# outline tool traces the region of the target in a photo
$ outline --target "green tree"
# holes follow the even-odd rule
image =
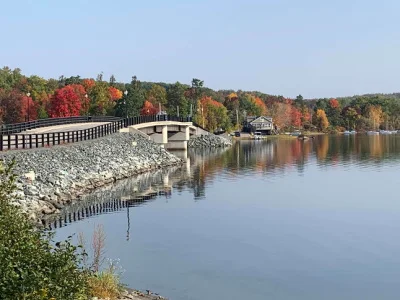
[[[239,95],[239,100],[240,108],[241,110],[246,112],[247,115],[252,116],[260,116],[262,112],[262,109],[256,104],[254,96],[250,94],[245,93],[244,95],[243,93]]]
[[[189,112],[189,102],[187,98],[185,97],[185,93],[186,89],[185,86],[178,82],[177,82],[169,88],[167,92],[167,110],[168,114],[175,115],[177,115],[177,111],[179,106],[179,114],[182,116],[187,116]]]
[[[95,85],[88,91],[88,97],[90,100],[90,106],[89,110],[90,114],[95,115],[107,115],[113,107],[113,104],[110,98],[110,95],[108,89],[108,83],[103,81],[96,81]]]
[[[298,95],[294,101],[295,106],[301,110],[303,109],[304,105],[304,100],[302,95]]]
[[[145,99],[145,93],[141,86],[141,84],[139,80],[138,80],[136,76],[133,76],[130,84],[127,88],[128,94],[121,99],[122,101],[126,103],[126,111],[129,117],[131,117],[140,115],[140,111],[143,106]]]
[[[158,105],[161,104],[161,106],[165,106],[167,103],[167,93],[165,88],[157,84],[152,84],[151,89],[147,91],[146,95],[146,99],[154,105],[154,107],[158,108]]]
[[[113,75],[110,76],[109,85],[115,87],[116,81],[115,76]]]
[[[25,78],[26,77],[21,74],[21,70],[18,68],[12,70],[8,67],[3,67],[0,71],[0,89],[10,90],[17,87],[17,86],[21,81],[21,80]]]

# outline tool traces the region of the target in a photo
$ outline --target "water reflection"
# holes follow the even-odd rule
[[[397,299],[400,275],[399,259],[400,242],[397,238],[400,227],[400,206],[397,195],[400,146],[398,136],[321,136],[308,140],[271,139],[264,141],[242,141],[227,149],[175,153],[184,160],[184,165],[139,175],[104,188],[65,209],[61,218],[50,225],[56,228],[60,239],[79,231],[90,236],[96,222],[103,223],[107,234],[107,257],[120,258],[126,272],[122,280],[130,286],[144,290],[151,289],[172,299],[313,299]]]
[[[367,136],[363,135],[337,136],[322,135],[310,140],[285,140],[273,139],[261,141],[244,141],[238,142],[228,149],[202,149],[174,153],[184,161],[184,165],[142,174],[119,182],[113,185],[102,188],[65,208],[57,221],[49,222],[48,226],[52,228],[60,227],[72,222],[101,214],[116,213],[121,212],[130,207],[143,205],[157,197],[164,197],[167,202],[173,193],[180,193],[188,189],[193,195],[194,202],[206,198],[206,186],[214,181],[216,176],[229,179],[261,175],[282,175],[294,171],[302,176],[308,164],[316,160],[317,165],[326,167],[341,165],[345,166],[355,162],[364,168],[385,165],[399,159],[400,155],[400,136]]]

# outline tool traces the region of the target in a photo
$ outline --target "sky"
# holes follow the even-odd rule
[[[193,77],[204,80],[205,86],[215,89],[256,90],[270,94],[294,97],[299,94],[307,98],[348,96],[356,94],[400,92],[400,81],[398,75],[400,68],[400,0],[373,0],[221,0],[146,0],[142,1],[130,0],[73,0],[65,1],[43,0],[0,0],[0,67],[20,68],[25,75],[35,74],[45,78],[58,78],[61,74],[67,77],[77,75],[94,78],[102,71],[106,79],[113,73],[118,81],[129,82],[134,74],[142,81],[190,83]]]

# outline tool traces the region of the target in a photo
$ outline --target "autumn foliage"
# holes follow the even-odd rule
[[[108,88],[109,94],[111,101],[116,101],[122,98],[123,94],[122,91],[121,91],[114,87],[110,87]]]
[[[258,97],[254,97],[254,100],[253,98],[254,103],[258,109],[259,111],[259,115],[266,115],[267,113],[267,108],[264,102]]]
[[[292,126],[297,127],[299,128],[302,124],[302,114],[300,110],[295,107],[293,107],[291,111],[291,118]]]
[[[55,117],[60,117],[79,116],[81,112],[83,103],[86,104],[85,95],[85,90],[83,86],[79,85],[68,85],[61,89],[57,90],[51,98],[50,103],[49,116],[54,118]]]
[[[280,132],[284,131],[288,132],[294,129],[333,131],[356,129],[358,131],[374,129],[400,129],[400,93],[388,95],[378,94],[338,98],[305,99],[300,95],[293,99],[253,91],[253,92],[226,90],[215,91],[204,86],[202,80],[194,79],[191,85],[177,82],[173,84],[163,83],[140,82],[135,75],[130,83],[117,82],[113,75],[109,81],[103,80],[103,74],[99,74],[96,79],[73,76],[68,78],[61,76],[57,79],[45,79],[35,75],[29,76],[21,75],[21,70],[4,67],[0,71],[0,124],[16,123],[39,118],[76,116],[81,115],[112,115],[120,117],[154,114],[161,110],[175,116],[178,111],[181,116],[191,115],[198,124],[204,125],[208,130],[242,128],[248,116],[265,116],[272,117],[274,125]]]
[[[157,114],[158,111],[153,105],[150,101],[145,101],[142,109],[141,110],[141,115],[153,115]]]
[[[338,109],[340,105],[337,99],[330,99],[329,102],[330,107],[336,109]]]
[[[320,131],[323,131],[327,129],[329,125],[329,122],[326,115],[325,111],[321,109],[317,109],[316,113],[315,114],[315,123]]]
[[[198,105],[199,111],[195,119],[196,122],[212,132],[216,130],[221,127],[224,127],[228,125],[228,117],[226,107],[221,103],[207,96],[203,96],[199,101]]]

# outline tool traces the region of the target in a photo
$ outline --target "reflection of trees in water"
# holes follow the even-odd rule
[[[373,135],[369,136],[365,134],[358,134],[360,135],[337,136],[320,136],[315,139],[314,145],[317,159],[323,164],[346,163],[352,161],[362,161],[365,163],[372,159],[386,161],[395,160],[399,159],[400,141],[400,135]]]
[[[300,140],[268,140],[266,141],[244,141],[240,143],[236,143],[232,149],[225,154],[231,158],[229,158],[227,167],[231,172],[233,174],[240,174],[252,172],[255,170],[262,173],[267,173],[274,172],[278,170],[282,170],[286,167],[296,165],[301,172],[310,150],[308,143]]]
[[[211,181],[217,173],[217,171],[221,170],[226,165],[227,161],[226,153],[229,153],[229,148],[223,148],[209,149],[192,149],[188,154],[190,158],[194,163],[191,169],[192,176],[190,181],[188,181],[188,186],[193,192],[196,200],[201,199],[205,197],[205,186],[207,180]]]

